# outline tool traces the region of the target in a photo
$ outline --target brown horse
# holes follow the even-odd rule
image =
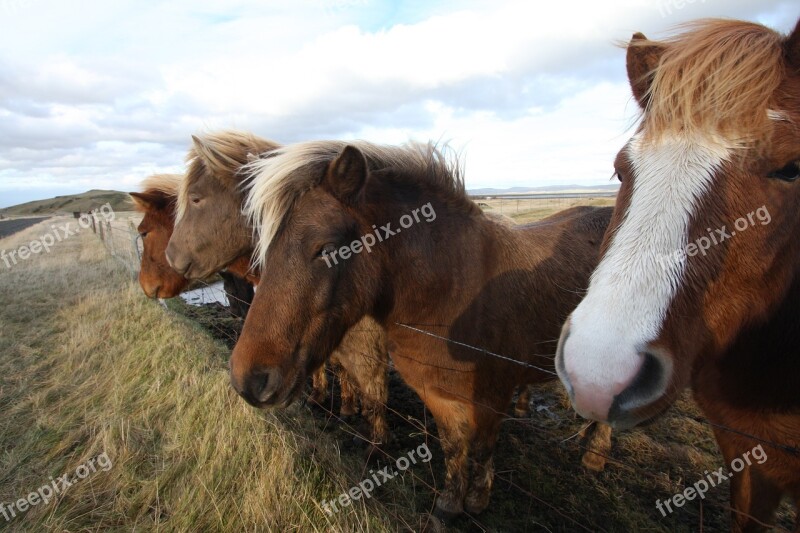
[[[644,112],[638,131],[616,158],[616,171],[622,183],[614,215],[604,241],[602,257],[585,298],[564,326],[557,361],[559,373],[580,415],[626,428],[656,415],[670,405],[683,388],[691,383],[696,399],[710,421],[728,465],[762,443],[770,458],[763,464],[750,464],[731,480],[734,530],[757,530],[771,519],[783,493],[800,497],[800,352],[800,233],[798,167],[800,155],[800,23],[788,38],[760,25],[745,22],[712,20],[696,22],[685,32],[665,42],[651,41],[636,33],[627,49],[627,69],[633,93]]]
[[[171,298],[177,296],[189,285],[189,281],[170,267],[166,260],[165,251],[174,227],[174,215],[178,189],[184,176],[173,174],[152,175],[142,182],[142,192],[129,192],[137,211],[143,212],[143,218],[137,229],[142,239],[143,250],[138,280],[146,295],[151,298]]]
[[[395,368],[422,399],[435,418],[445,456],[446,478],[434,515],[444,519],[463,512],[479,513],[488,505],[493,478],[492,454],[500,426],[516,385],[554,379],[553,356],[561,323],[577,304],[597,260],[600,243],[612,209],[572,208],[534,225],[514,226],[488,218],[466,194],[457,166],[450,163],[433,146],[412,144],[404,147],[380,146],[364,142],[321,141],[284,147],[252,163],[246,211],[258,233],[256,263],[270,273],[270,284],[260,289],[231,358],[231,377],[234,388],[251,404],[263,407],[288,405],[298,395],[303,378],[319,366],[351,326],[370,315],[388,330]],[[599,433],[608,450],[608,428]]]
[[[241,213],[243,198],[241,183],[244,175],[239,171],[251,158],[278,148],[276,143],[246,133],[222,132],[201,138],[193,137],[194,145],[187,157],[189,165],[187,175],[179,192],[177,222],[167,250],[167,257],[178,272],[190,278],[203,275],[227,267],[257,282],[260,270],[250,268],[249,262],[253,251],[252,230]],[[387,442],[389,435],[386,417],[388,353],[384,330],[371,320],[366,318],[353,328],[341,345],[331,355],[332,363],[343,370],[339,375],[342,391],[341,415],[351,415],[357,412],[360,398],[362,414],[370,426],[371,447],[366,452],[372,454],[372,447]],[[315,373],[315,392],[310,399],[321,405],[325,399],[321,395],[324,366]]]

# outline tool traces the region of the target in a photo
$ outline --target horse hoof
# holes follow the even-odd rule
[[[421,529],[421,533],[445,533],[447,530],[447,526],[445,522],[431,513],[423,518],[423,526]]]
[[[487,491],[487,493],[471,494],[467,495],[464,502],[464,507],[467,513],[471,515],[476,515],[481,513],[488,507],[490,495]]]
[[[445,528],[451,523],[459,516],[462,514],[462,511],[450,511],[442,509],[439,505],[439,501],[437,498],[437,502],[432,513],[430,514],[431,520],[428,522],[438,522],[441,526]]]
[[[317,392],[313,392],[308,398],[308,403],[315,404],[321,406],[325,405],[328,399],[327,394]]]
[[[352,406],[342,405],[340,409],[340,415],[342,418],[351,417],[355,416],[357,414],[357,410]]]
[[[381,450],[380,445],[373,444],[369,444],[365,450],[365,459],[367,464],[375,465],[385,460],[387,455]]]
[[[606,463],[606,459],[599,455],[588,450],[583,456],[582,461],[582,465],[588,470],[592,472],[598,473],[603,471],[605,467]]]

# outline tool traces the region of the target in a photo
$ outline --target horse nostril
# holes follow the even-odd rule
[[[642,365],[630,385],[615,397],[609,415],[609,419],[624,419],[626,415],[635,409],[646,406],[655,402],[665,393],[669,379],[669,367],[662,358],[649,352],[644,352]]]
[[[246,393],[255,403],[264,403],[268,400],[272,393],[269,386],[270,380],[270,373],[265,370],[257,370],[252,373],[248,379]]]

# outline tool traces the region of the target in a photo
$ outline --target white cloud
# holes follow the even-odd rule
[[[605,180],[635,111],[625,79],[623,53],[612,44],[638,30],[657,35],[680,21],[707,16],[729,16],[782,24],[785,32],[800,13],[792,3],[778,0],[682,0],[654,0],[537,2],[522,1],[490,2],[444,0],[426,3],[365,0],[307,0],[300,2],[238,0],[222,4],[208,0],[178,0],[158,3],[90,1],[75,9],[74,4],[49,0],[0,0],[0,51],[0,59],[0,206],[12,203],[31,182],[40,187],[29,196],[70,188],[130,188],[149,172],[180,169],[191,132],[221,128],[243,128],[285,142],[324,137],[361,138],[382,142],[449,138],[466,153],[468,186],[506,186],[543,183],[597,183]]]

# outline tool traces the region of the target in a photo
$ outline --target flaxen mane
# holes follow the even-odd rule
[[[378,145],[363,141],[315,141],[292,145],[276,150],[263,158],[249,164],[244,170],[249,177],[245,186],[248,191],[244,212],[254,229],[256,236],[254,263],[259,266],[263,265],[268,247],[297,199],[310,189],[319,185],[329,164],[349,145],[355,146],[363,153],[372,172],[391,170],[397,179],[406,179],[440,191],[454,202],[462,203],[470,211],[480,209],[467,197],[458,158],[452,155],[446,145],[442,150],[430,142],[426,144],[414,142],[401,146]]]
[[[176,198],[184,176],[179,174],[155,174],[144,179],[141,184],[141,191],[145,194],[153,194],[162,195],[169,198]],[[138,201],[134,196],[133,198],[134,206],[136,210],[142,212],[146,211],[145,206]]]
[[[737,144],[750,144],[761,139],[768,125],[773,97],[784,76],[782,35],[759,24],[727,20],[708,19],[693,22],[683,26],[686,31],[663,41],[640,40],[631,42],[631,46],[653,46],[662,48],[663,52],[652,76],[644,118],[645,136],[654,137],[667,133],[718,135]]]
[[[188,187],[209,173],[213,177],[220,180],[230,180],[236,178],[240,170],[248,161],[248,156],[256,156],[275,149],[281,145],[273,141],[261,138],[247,132],[231,131],[223,131],[194,137],[194,144],[186,156],[186,162],[188,166],[186,177],[178,193],[178,200],[176,214],[176,222],[181,219],[188,205]],[[225,183],[234,186],[238,183]]]

